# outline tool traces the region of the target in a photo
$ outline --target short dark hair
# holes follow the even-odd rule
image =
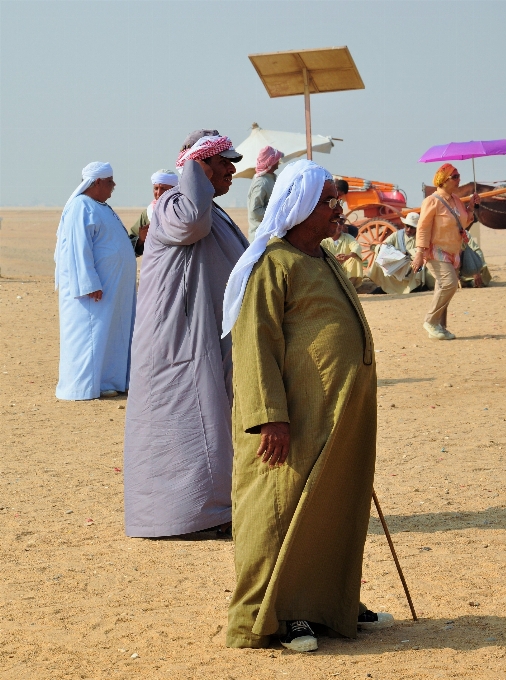
[[[335,184],[338,191],[344,194],[347,194],[349,190],[349,185],[347,181],[342,179],[337,179],[339,180],[335,180]]]

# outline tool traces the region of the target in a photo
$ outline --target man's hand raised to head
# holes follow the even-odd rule
[[[203,160],[197,159],[194,161],[199,164],[204,171],[206,175],[206,177],[210,180],[213,175],[213,170],[210,165]]]
[[[262,462],[268,463],[271,468],[285,463],[289,451],[290,437],[289,424],[285,422],[275,422],[273,423],[267,423],[261,426],[261,441],[256,455],[261,458]]]

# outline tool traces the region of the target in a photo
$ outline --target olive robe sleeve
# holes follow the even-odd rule
[[[129,233],[129,237],[132,243],[136,257],[143,255],[144,249],[144,242],[139,242],[139,233],[141,227],[149,226],[150,222],[147,213],[147,208],[141,214],[139,218],[131,228]]]
[[[287,284],[287,272],[270,257],[265,257],[254,267],[255,275],[248,282],[240,314],[232,332],[233,348],[238,340],[241,348],[240,356],[233,352],[234,379],[243,385],[248,385],[248,390],[235,390],[244,431],[250,433],[259,433],[261,425],[270,422],[289,422],[286,394],[283,379],[285,344],[283,329],[283,322]]]

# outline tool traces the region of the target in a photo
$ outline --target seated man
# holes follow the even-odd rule
[[[143,254],[145,241],[148,231],[154,205],[160,196],[165,192],[177,185],[179,180],[177,175],[169,170],[161,169],[153,174],[151,177],[154,199],[150,205],[145,209],[130,230],[129,236],[134,246],[135,253],[137,257]]]
[[[479,246],[478,242],[469,233],[469,241],[467,246],[477,253],[482,260],[483,266],[480,272],[470,277],[466,277],[459,275],[459,277],[462,287],[475,287],[477,288],[486,287],[490,284],[492,277],[485,261],[483,253]]]
[[[325,239],[322,243],[336,258],[343,268],[349,280],[355,288],[359,288],[363,280],[363,271],[362,252],[360,244],[349,234],[343,232],[343,226],[340,220],[336,225],[336,229],[333,237]]]
[[[375,260],[367,276],[379,287],[372,292],[377,293],[402,294],[409,293],[420,286],[425,282],[423,270],[415,273],[410,268],[406,276],[401,280],[393,275],[388,275],[383,268]],[[393,246],[397,250],[413,259],[416,249],[416,229],[419,218],[419,214],[415,212],[409,212],[406,217],[401,219],[405,227],[390,235],[382,244]],[[375,245],[376,259],[381,246]]]

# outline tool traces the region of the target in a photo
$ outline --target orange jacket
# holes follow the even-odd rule
[[[417,227],[416,246],[426,248],[435,245],[452,255],[461,252],[462,240],[455,218],[434,194],[424,199],[421,206],[420,218]],[[454,195],[450,195],[439,187],[436,192],[453,208],[459,213],[462,227],[466,228],[472,219],[462,201]]]

